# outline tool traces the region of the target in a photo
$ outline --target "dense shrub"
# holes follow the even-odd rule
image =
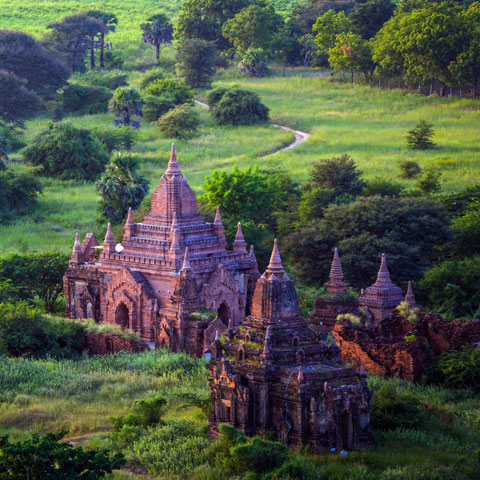
[[[139,84],[140,90],[144,90],[146,88],[152,83],[158,80],[163,80],[166,76],[164,71],[163,70],[163,69],[157,67],[150,70],[142,76]]]
[[[191,104],[193,101],[193,91],[182,81],[178,81],[171,79],[159,79],[152,82],[144,89],[145,99],[144,114],[146,119],[153,122],[177,105],[181,105],[187,103]]]
[[[221,99],[217,101],[217,98],[211,97],[216,102],[210,106],[213,116],[218,124],[245,125],[268,121],[269,117],[269,110],[261,101],[258,95],[253,92],[235,87],[228,90],[222,95]]]
[[[126,416],[112,417],[112,422],[115,432],[119,432],[125,426],[141,427],[146,428],[154,425],[163,424],[162,418],[167,401],[164,397],[158,396],[153,398],[140,400],[135,401],[132,406],[132,412]]]
[[[91,132],[86,129],[78,129],[67,123],[51,123],[49,127],[35,137],[32,144],[25,149],[23,153],[25,161],[35,165],[43,167],[42,174],[62,179],[93,180],[102,172],[108,160],[108,154],[100,142],[94,138]]]
[[[130,151],[135,143],[137,137],[136,130],[131,127],[126,126],[113,130],[103,130],[96,128],[92,130],[92,135],[101,142],[110,154],[115,150],[119,151],[124,150]]]
[[[286,458],[288,453],[288,448],[283,443],[265,440],[258,437],[254,437],[243,444],[233,447],[231,453],[240,469],[246,471],[250,470],[258,473],[262,473],[274,470],[282,465]]]
[[[393,382],[387,382],[377,390],[374,394],[372,402],[371,423],[374,428],[381,430],[392,430],[398,428],[419,428],[426,419],[426,413],[422,408],[418,399],[410,393],[403,393],[398,391]]]
[[[400,175],[399,175],[401,178],[410,179],[417,177],[421,172],[421,168],[416,161],[405,160],[400,162],[399,163]]]
[[[403,186],[399,183],[383,179],[377,178],[376,179],[369,181],[361,193],[365,196],[371,196],[376,195],[398,197],[403,195],[405,190]]]
[[[31,213],[36,204],[38,195],[42,193],[43,189],[42,185],[35,175],[35,170],[21,166],[13,166],[5,167],[0,158],[0,222],[9,220],[16,215]]]
[[[239,64],[240,72],[244,73],[249,76],[259,77],[263,77],[269,75],[269,70],[266,63],[265,59],[265,55],[263,49],[257,48],[249,48],[246,52],[243,58]]]
[[[5,303],[0,304],[0,352],[4,354],[17,357],[22,356],[41,358],[52,356],[60,358],[68,358],[78,356],[84,348],[84,330],[82,326],[76,323],[44,317],[38,310],[32,309],[24,302],[15,304]]]
[[[193,134],[197,129],[200,123],[199,115],[191,105],[184,104],[176,107],[172,110],[168,112],[159,119],[157,123],[159,129],[165,137],[187,137]]]
[[[117,118],[114,122],[115,126],[131,126],[135,128],[140,128],[140,122],[134,119],[143,116],[143,102],[141,96],[134,88],[128,87],[121,87],[116,89],[113,96],[110,100],[108,106],[109,111],[115,114]]]
[[[65,113],[71,113],[79,115],[84,115],[102,113],[108,112],[108,103],[113,95],[111,91],[103,87],[90,87],[72,83],[63,89],[62,94],[63,109]]]
[[[91,70],[85,73],[73,76],[71,81],[77,84],[93,87],[102,87],[111,90],[115,90],[120,87],[127,86],[128,84],[128,75],[120,71],[101,71]]]

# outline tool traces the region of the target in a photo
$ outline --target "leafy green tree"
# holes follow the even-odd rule
[[[467,188],[459,192],[454,192],[444,195],[440,199],[451,217],[456,217],[464,215],[468,211],[476,207],[474,206],[480,202],[480,184],[478,184]]]
[[[101,142],[110,154],[115,150],[120,151],[125,150],[130,151],[135,143],[137,138],[137,131],[131,127],[122,127],[114,130],[110,129],[101,130],[103,129],[96,128],[92,130],[93,136]]]
[[[141,78],[139,85],[141,91],[145,90],[150,84],[156,81],[165,79],[165,73],[163,69],[159,67],[157,67],[147,71]]]
[[[133,403],[132,408],[133,412],[125,416],[113,417],[112,421],[115,432],[119,432],[124,426],[139,426],[146,428],[156,425],[160,425],[164,424],[162,419],[167,401],[163,396],[157,396],[150,399],[137,400]]]
[[[22,166],[13,165],[5,167],[0,159],[0,222],[9,220],[16,215],[29,214],[36,205],[38,195],[42,193],[43,189],[42,185],[37,177],[36,172],[29,168]]]
[[[183,3],[178,20],[175,33],[176,37],[182,40],[189,39],[199,39],[214,42],[217,48],[222,51],[228,50],[232,46],[222,34],[222,28],[226,21],[232,18],[239,12],[250,4],[252,0],[187,0]]]
[[[256,3],[250,5],[239,12],[231,19],[225,22],[222,28],[222,34],[226,38],[241,52],[245,52],[250,48],[262,48],[265,52],[273,53],[276,45],[277,37],[284,24],[282,17],[276,12],[274,6],[266,2]]]
[[[325,282],[328,276],[333,248],[338,246],[346,278],[352,286],[363,288],[374,282],[380,261],[380,253],[386,253],[391,274],[394,281],[404,284],[409,280],[419,280],[425,269],[439,258],[441,249],[452,239],[449,219],[445,214],[441,205],[423,198],[417,198],[381,196],[358,197],[351,203],[340,205],[331,205],[323,211],[324,217],[320,219],[309,219],[309,223],[302,223],[281,242],[287,257],[297,273],[308,284],[319,284]]]
[[[45,309],[49,313],[54,312],[57,300],[63,291],[63,277],[68,265],[68,255],[52,251],[39,253],[35,252],[24,255],[14,254],[0,259],[0,278],[11,280],[14,285],[18,288],[20,298],[31,301],[37,296],[43,301]]]
[[[86,115],[100,113],[106,113],[108,110],[108,103],[113,95],[110,89],[102,87],[92,87],[71,83],[63,89],[61,95],[63,107],[63,111],[66,113],[71,113],[79,115]]]
[[[34,116],[41,110],[42,104],[40,98],[32,91],[26,87],[26,82],[21,79],[10,72],[4,70],[0,70],[0,120],[2,124],[9,124],[15,126],[22,126],[25,120]]]
[[[92,44],[98,36],[107,31],[103,21],[88,15],[86,12],[79,13],[65,16],[61,21],[48,23],[47,28],[52,31],[45,36],[45,42],[53,50],[59,53],[70,67],[72,72],[85,71],[85,54],[89,51]]]
[[[217,49],[214,42],[211,42],[200,39],[193,39],[185,38],[180,43],[177,50],[178,58],[178,62],[176,67],[177,73],[184,80],[186,84],[194,88],[202,88],[207,87],[211,84],[212,78],[216,70],[215,66],[217,58]]]
[[[34,165],[43,167],[42,174],[66,180],[71,179],[92,181],[103,171],[108,159],[108,154],[100,142],[94,138],[91,132],[85,129],[78,129],[67,123],[51,123],[48,127],[36,136],[31,144],[23,152],[24,160]]]
[[[367,1],[357,2],[353,10],[349,15],[349,19],[351,22],[353,32],[358,34],[367,40],[373,37],[386,21],[388,21],[392,16],[396,5],[390,0],[365,0]]]
[[[367,196],[372,196],[376,195],[397,197],[401,196],[406,192],[402,184],[384,179],[376,178],[366,183],[368,184],[363,188],[362,195]]]
[[[206,98],[213,116],[217,123],[221,125],[229,124],[234,125],[246,125],[268,121],[269,115],[268,116],[269,109],[261,101],[258,95],[253,92],[239,88],[234,87],[225,91],[219,98],[213,93]],[[214,92],[218,93],[215,89]]]
[[[61,441],[67,433],[65,429],[56,434],[48,433],[43,436],[34,434],[26,440],[15,443],[10,443],[7,436],[0,438],[0,478],[12,480],[58,480],[62,479],[77,480],[100,480],[117,468],[125,464],[124,456],[118,453],[110,458],[107,453],[92,449],[86,450],[81,446],[74,447],[68,442]]]
[[[103,217],[114,223],[120,223],[126,216],[129,208],[135,209],[139,207],[142,201],[148,192],[149,186],[148,181],[145,177],[137,175],[138,165],[136,158],[129,154],[116,152],[112,157],[104,172],[96,184],[96,188],[101,196],[99,205],[99,209]]]
[[[478,315],[477,311],[480,309],[480,255],[475,255],[471,257],[459,260],[448,260],[434,266],[426,271],[424,277],[419,284],[420,288],[427,294],[431,305],[435,311],[443,314],[452,319],[464,316],[470,317]]]
[[[315,34],[315,43],[318,48],[317,54],[327,56],[329,52],[335,45],[337,35],[349,33],[351,29],[350,22],[343,11],[336,12],[333,10],[329,10],[318,18],[311,29]]]
[[[415,178],[420,174],[422,170],[418,163],[414,161],[404,160],[399,162],[400,175],[398,175],[402,178],[409,179]]]
[[[431,124],[424,120],[421,120],[416,126],[416,127],[408,132],[407,139],[407,144],[410,149],[424,150],[433,148],[435,145],[431,140],[434,134],[433,124]]]
[[[263,77],[268,75],[269,71],[268,67],[266,63],[264,50],[259,48],[249,48],[245,53],[239,65],[240,72],[244,73],[250,76],[259,77]]]
[[[148,84],[144,90],[145,100],[144,110],[145,118],[149,121],[155,121],[167,112],[176,106],[187,103],[193,104],[193,93],[189,86],[185,84],[182,80],[178,81],[173,79],[158,79]]]
[[[0,68],[13,74],[24,82],[27,89],[32,90],[38,95],[49,97],[55,94],[56,90],[65,85],[69,75],[68,70],[65,65],[47,52],[38,41],[23,32],[6,30],[0,30]],[[4,98],[1,94],[0,98]]]
[[[147,43],[152,44],[155,48],[155,55],[157,63],[159,63],[160,57],[160,49],[163,44],[171,44],[173,39],[173,26],[166,15],[163,13],[158,13],[148,18],[148,20],[140,25],[142,32],[142,40]]]
[[[333,47],[329,50],[329,56],[328,60],[330,65],[334,72],[343,71],[350,71],[352,84],[354,77],[354,72],[361,72],[368,80],[374,69],[374,64],[372,58],[372,51],[370,42],[363,39],[360,35],[352,33],[344,33],[336,36],[335,43]]]
[[[480,201],[470,203],[463,215],[454,218],[452,222],[456,235],[456,239],[454,243],[454,248],[458,255],[463,257],[478,253],[480,253]]]
[[[200,118],[194,107],[188,104],[183,104],[177,106],[162,116],[157,123],[159,129],[165,137],[173,138],[180,137],[187,137],[192,135],[197,129],[200,123]]]
[[[103,30],[99,32],[99,49],[100,47],[99,59],[100,67],[103,68],[105,67],[104,51],[105,49],[105,37],[110,33],[115,31],[118,24],[118,19],[116,15],[112,13],[107,11],[97,10],[93,9],[86,12],[89,17],[95,18],[102,22],[104,26]],[[91,51],[91,58],[95,59],[94,58],[94,51],[93,49],[95,44],[96,43],[92,42]],[[94,60],[93,63],[92,68],[94,68]]]
[[[117,118],[114,123],[117,126],[131,126],[136,128],[140,128],[140,123],[132,118],[143,116],[143,101],[138,91],[131,87],[121,87],[116,89],[113,96],[109,102],[109,111],[115,114]]]

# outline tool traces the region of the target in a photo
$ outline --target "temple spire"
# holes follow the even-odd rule
[[[181,170],[180,170],[176,156],[175,149],[175,145],[176,144],[172,143],[171,151],[171,155],[166,172],[164,173],[167,175],[178,175],[182,174]]]
[[[81,254],[81,245],[79,241],[79,232],[76,232],[75,236],[75,240],[72,254]]]
[[[171,227],[172,230],[174,230],[178,228],[178,224],[177,215],[175,211],[173,214],[173,215]]]
[[[128,214],[127,218],[126,225],[130,225],[128,226],[134,225],[133,215],[132,213],[132,209],[131,206],[128,210]]]
[[[220,209],[217,205],[216,210],[216,212],[214,222],[214,224],[223,224],[220,213]]]
[[[408,281],[408,285],[407,290],[405,297],[405,303],[412,307],[416,306],[416,301],[412,286],[411,281]]]
[[[341,263],[337,248],[335,248],[329,276],[330,280],[325,284],[327,293],[336,295],[343,294],[348,293],[347,284],[343,282],[343,272]]]
[[[241,228],[241,224],[242,223],[238,222],[236,235],[235,238],[233,245],[233,251],[235,252],[242,251],[246,251],[247,244],[244,238],[243,233]]]
[[[275,239],[273,248],[270,260],[270,262],[266,270],[267,273],[280,274],[284,273],[284,271],[281,259],[279,252],[277,239]]]
[[[254,248],[253,244],[251,244],[250,249],[250,250],[249,254],[251,259],[256,262],[256,258],[254,250]]]
[[[385,285],[389,285],[393,282],[391,282],[390,274],[388,268],[386,259],[386,255],[382,252],[381,260],[381,264],[377,275],[377,279],[375,283],[375,285],[379,285],[381,284]]]
[[[185,252],[184,261],[181,270],[183,271],[187,270],[191,270],[191,267],[189,259],[189,251],[188,247],[186,247]]]
[[[108,223],[107,230],[103,244],[103,251],[108,254],[116,252],[115,251],[115,240],[111,229],[111,225],[112,224]]]

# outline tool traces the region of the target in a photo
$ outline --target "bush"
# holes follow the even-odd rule
[[[413,308],[409,306],[406,302],[401,302],[396,308],[396,309],[399,313],[401,317],[411,324],[414,324],[418,322],[418,314],[420,310],[417,308]]]
[[[101,130],[97,128],[92,130],[92,135],[101,142],[107,150],[110,155],[115,150],[119,151],[124,150],[130,151],[135,143],[137,136],[135,129],[126,126],[113,130]]]
[[[433,148],[435,145],[431,140],[434,134],[433,125],[423,120],[418,123],[416,127],[408,132],[407,139],[407,144],[410,149],[424,150]]]
[[[109,89],[102,87],[97,87],[85,86],[73,83],[64,88],[61,95],[63,104],[63,109],[65,113],[71,113],[79,115],[86,115],[91,114],[104,113],[108,111],[108,103],[113,95]]]
[[[185,83],[194,88],[203,88],[208,87],[211,83],[212,76],[214,75],[217,56],[217,48],[215,42],[194,38],[186,38],[182,40],[177,49],[178,62],[176,67],[177,73],[180,77],[184,79]]]
[[[122,70],[124,67],[124,63],[125,63],[121,52],[117,51],[108,50],[104,53],[104,57],[106,68],[109,69],[115,69]]]
[[[140,90],[144,90],[151,84],[158,80],[162,80],[165,78],[165,74],[163,70],[159,68],[155,68],[150,70],[142,76],[139,85]]]
[[[93,181],[103,170],[108,160],[108,154],[100,142],[92,136],[91,131],[84,129],[78,129],[67,123],[51,123],[49,127],[35,137],[32,144],[25,149],[23,153],[25,161],[37,166],[43,166],[42,174],[66,180],[71,179]]]
[[[138,400],[133,403],[132,408],[133,412],[126,416],[112,417],[113,431],[118,432],[125,426],[139,426],[145,428],[160,424],[163,424],[162,418],[167,401],[164,397],[158,396],[150,399]]]
[[[421,172],[421,168],[418,164],[418,163],[414,161],[405,160],[400,162],[399,163],[400,175],[399,175],[401,178],[408,179],[416,178]]]
[[[212,111],[218,103],[223,97],[223,96],[229,89],[225,87],[221,86],[219,86],[207,92],[206,101],[209,106],[209,109]]]
[[[218,101],[214,104],[210,105],[213,116],[217,123],[221,125],[229,124],[234,125],[248,125],[256,123],[265,122],[269,121],[269,110],[261,101],[257,94],[240,88],[233,88],[226,91]]]
[[[398,428],[419,428],[426,419],[426,413],[422,408],[418,399],[410,393],[402,393],[397,390],[393,382],[389,381],[379,388],[374,394],[372,402],[371,419],[371,423],[374,428],[381,430],[392,430]]]
[[[176,107],[161,117],[157,123],[159,129],[165,137],[186,137],[192,135],[197,129],[200,123],[199,115],[192,106],[185,104]]]
[[[442,173],[437,171],[429,170],[417,181],[416,185],[423,193],[427,195],[440,192],[441,188],[440,178]]]
[[[266,63],[265,59],[265,55],[263,49],[257,48],[249,48],[245,54],[242,60],[238,65],[241,73],[244,73],[249,76],[262,77],[269,75],[269,70]]]
[[[404,187],[399,183],[394,182],[387,180],[378,178],[368,182],[361,193],[365,196],[372,196],[376,195],[396,197],[402,196],[404,193]]]
[[[134,88],[128,87],[121,87],[116,89],[113,96],[110,100],[108,106],[110,112],[114,113],[117,118],[114,122],[115,126],[131,126],[135,128],[140,128],[140,123],[133,118],[144,116],[143,115],[143,102],[141,96]]]
[[[120,71],[103,71],[89,70],[88,72],[81,74],[74,75],[71,80],[75,84],[93,87],[102,87],[111,90],[115,90],[120,87],[127,86],[128,84],[128,75]]]

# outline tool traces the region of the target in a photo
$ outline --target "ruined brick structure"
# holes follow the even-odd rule
[[[93,234],[88,234],[81,245],[77,234],[69,266],[64,278],[64,288],[67,318],[93,318],[98,322],[108,322],[132,329],[145,339],[175,351],[185,351],[194,356],[200,356],[204,348],[213,341],[216,330],[223,331],[230,324],[235,327],[250,311],[251,298],[259,275],[253,248],[248,253],[239,223],[232,251],[227,251],[223,225],[218,208],[214,223],[208,223],[198,214],[196,198],[177,162],[174,145],[172,145],[171,157],[166,170],[152,196],[151,210],[141,223],[134,223],[131,210],[128,215],[121,244],[116,244],[109,225],[101,250]],[[219,314],[211,323],[190,318],[191,313],[206,306]]]
[[[229,328],[221,339],[217,336],[212,348],[212,356],[209,366],[212,409],[209,421],[210,431],[214,436],[220,423],[227,423],[249,435],[273,432],[276,439],[283,441],[292,448],[302,444],[311,446],[313,451],[332,448],[350,450],[370,446],[372,441],[369,417],[371,394],[367,386],[364,371],[359,374],[352,369],[341,364],[340,352],[333,339],[324,333],[317,333],[308,327],[306,320],[299,315],[298,297],[294,285],[283,269],[276,241],[269,266],[257,282],[253,298],[252,312],[240,326]]]

